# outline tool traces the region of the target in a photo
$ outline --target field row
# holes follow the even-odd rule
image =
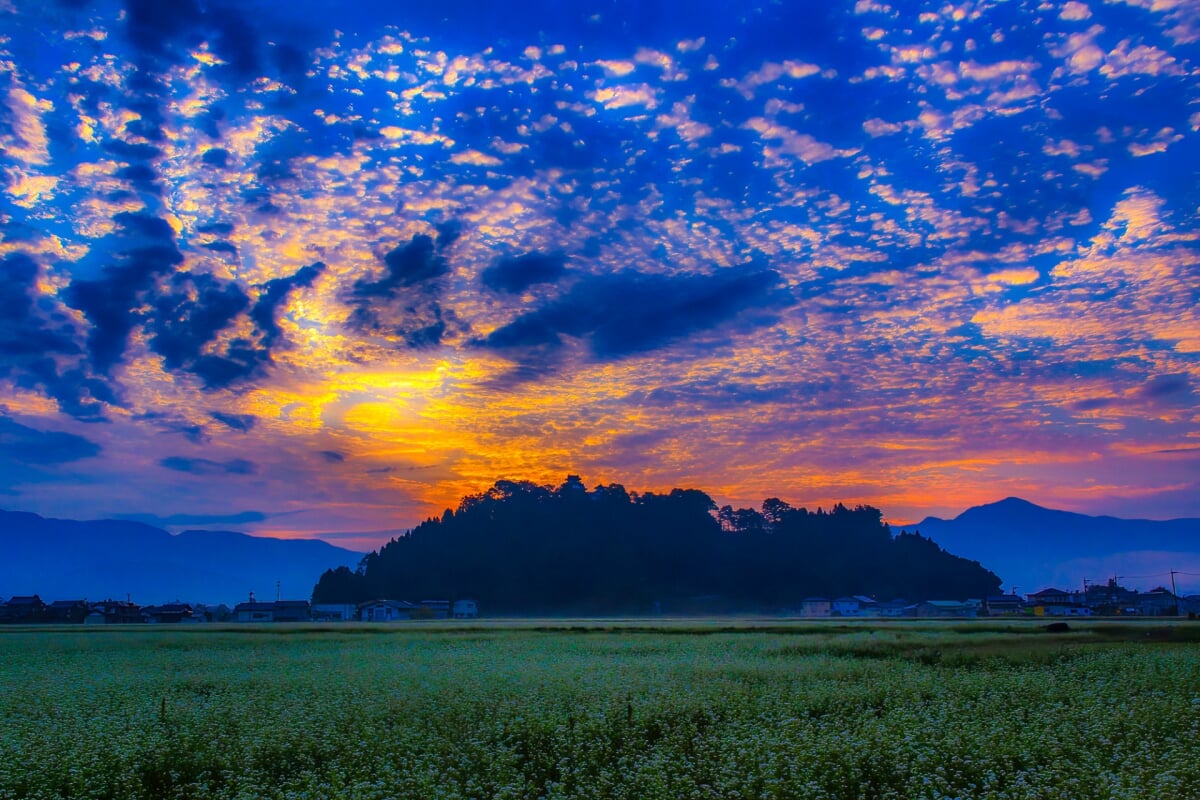
[[[0,798],[709,798],[1200,798],[1200,648],[1186,642],[1195,627],[1115,626],[1053,636],[1033,626],[775,626],[752,621],[680,623],[660,630],[643,622],[593,622],[443,629],[429,627],[7,631],[0,633]]]

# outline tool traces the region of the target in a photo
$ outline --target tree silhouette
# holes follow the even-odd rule
[[[457,508],[431,518],[364,558],[358,573],[342,568],[324,573],[314,590],[315,602],[359,602],[373,598],[472,597],[491,613],[589,614],[687,611],[703,597],[707,610],[760,611],[797,607],[804,596],[862,594],[913,599],[981,597],[999,592],[1000,579],[977,563],[952,556],[920,534],[892,535],[879,510],[869,506],[849,508],[839,503],[828,511],[795,508],[776,497],[763,501],[762,510],[718,508],[706,493],[693,489],[674,489],[667,494],[631,493],[618,483],[588,488],[573,474],[556,488],[527,481],[499,480],[485,492],[464,497]]]

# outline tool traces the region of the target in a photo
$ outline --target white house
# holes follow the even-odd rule
[[[478,617],[478,610],[476,602],[470,599],[458,599],[453,602],[452,609],[452,617],[455,619],[473,619]]]

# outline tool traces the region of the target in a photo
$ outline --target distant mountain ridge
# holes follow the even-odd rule
[[[228,531],[187,530],[176,535],[140,522],[112,520],[80,521],[44,518],[35,514],[0,510],[0,596],[39,594],[44,600],[126,598],[142,604],[175,601],[232,604],[246,599],[252,590],[262,599],[274,599],[277,585],[287,599],[308,599],[315,581],[325,570],[342,566],[355,567],[363,555],[319,540],[284,540]]]
[[[1006,591],[1015,584],[1024,593],[1054,585],[1063,589],[1080,588],[1084,579],[1098,583],[1120,575],[1130,584],[1146,587],[1169,584],[1169,570],[1200,573],[1200,519],[1178,519],[1162,521],[1096,516],[1046,508],[1014,496],[997,502],[969,508],[951,520],[929,516],[913,527],[954,553],[983,562],[1003,579]],[[1189,582],[1200,585],[1200,578],[1188,577]]]

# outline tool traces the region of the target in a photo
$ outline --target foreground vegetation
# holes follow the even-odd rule
[[[0,798],[852,798],[1200,798],[1200,660],[1199,625],[1092,625],[1055,635],[1034,624],[770,624],[712,623],[579,623],[238,628],[12,630],[0,633]]]

